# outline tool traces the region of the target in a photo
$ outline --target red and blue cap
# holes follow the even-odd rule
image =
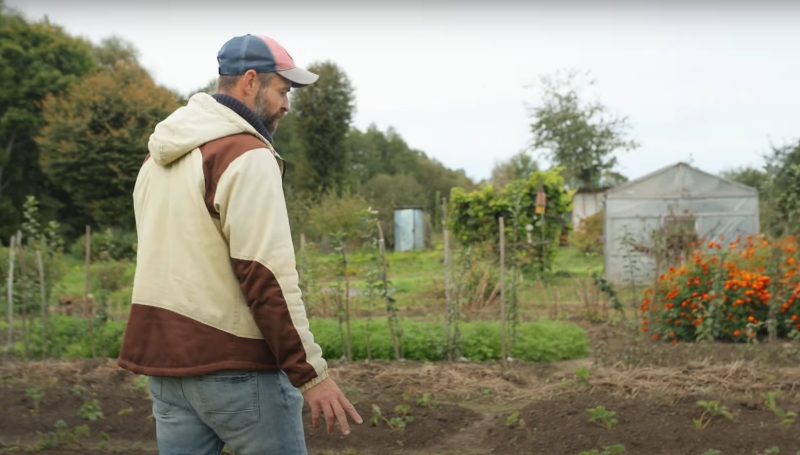
[[[296,67],[292,58],[288,53],[277,41],[265,36],[257,36],[248,34],[243,36],[234,37],[224,44],[218,53],[219,75],[241,75],[251,69],[259,73],[275,72],[290,81],[293,87],[303,87],[314,83],[319,76],[304,69]]]

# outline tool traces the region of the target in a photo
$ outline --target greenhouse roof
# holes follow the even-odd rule
[[[611,189],[606,194],[607,199],[672,199],[713,198],[757,197],[759,193],[756,189],[703,171],[693,167],[686,163],[681,162],[665,167],[650,174]]]

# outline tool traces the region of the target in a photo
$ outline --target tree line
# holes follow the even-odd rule
[[[87,224],[99,230],[110,229],[130,231],[135,229],[131,195],[138,171],[146,155],[148,139],[156,124],[186,102],[195,92],[215,92],[215,79],[206,87],[182,95],[157,84],[139,62],[139,52],[124,39],[112,36],[96,44],[70,35],[47,19],[33,22],[0,5],[0,235],[6,241],[23,221],[23,207],[29,195],[37,199],[42,220],[58,220],[66,238],[77,238]],[[319,83],[292,93],[291,113],[282,121],[273,144],[287,162],[285,189],[295,230],[324,234],[338,206],[367,205],[379,210],[382,221],[389,222],[394,205],[414,205],[433,211],[438,194],[448,194],[452,187],[472,188],[475,184],[463,171],[450,169],[420,150],[412,149],[392,127],[382,131],[372,124],[363,132],[352,125],[356,93],[346,73],[331,61],[313,63],[309,69],[321,75]]]

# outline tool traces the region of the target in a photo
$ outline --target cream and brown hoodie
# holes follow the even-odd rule
[[[139,374],[159,376],[185,376],[200,375],[224,369],[283,370],[295,386],[304,391],[327,378],[327,366],[319,346],[314,341],[302,301],[282,184],[282,162],[267,140],[248,121],[207,94],[200,93],[158,125],[150,139],[149,154],[138,175],[133,195],[138,238],[138,249],[131,310],[118,363],[121,367]]]

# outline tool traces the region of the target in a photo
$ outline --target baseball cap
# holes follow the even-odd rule
[[[259,73],[276,72],[291,82],[293,87],[303,87],[314,83],[319,76],[304,69],[296,67],[292,58],[284,48],[276,41],[271,38],[264,36],[247,34],[235,37],[226,42],[218,52],[219,75],[241,75],[251,69]]]

